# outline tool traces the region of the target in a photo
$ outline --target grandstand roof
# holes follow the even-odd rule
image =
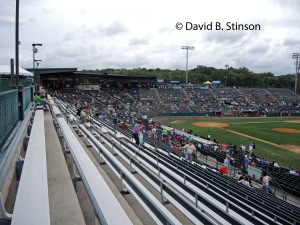
[[[154,75],[133,75],[119,74],[115,74],[102,72],[98,72],[82,71],[76,71],[78,72],[74,72],[74,74],[80,74],[91,75],[102,76],[119,77],[126,77],[130,78],[134,77],[139,78],[141,77],[146,78],[155,78],[158,76]]]
[[[69,72],[73,73],[71,72],[76,72],[77,70],[77,68],[38,68],[35,70],[39,71],[39,74],[43,74],[56,73],[62,73]],[[33,71],[33,68],[27,68],[28,71]]]
[[[158,76],[154,75],[147,75],[143,74],[139,75],[135,75],[117,74],[101,72],[85,71],[78,71],[77,68],[38,68],[35,70],[39,71],[39,74],[44,74],[63,73],[72,73],[75,75],[88,75],[99,76],[114,77],[118,77],[137,78],[155,78]],[[27,68],[28,71],[33,71],[33,68]]]

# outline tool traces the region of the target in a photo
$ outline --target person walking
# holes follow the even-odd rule
[[[189,140],[188,144],[185,145],[182,149],[186,150],[185,151],[185,160],[190,162],[191,163],[192,163],[193,157],[193,153],[197,152],[196,151],[196,148],[192,142],[190,141]]]
[[[140,128],[140,124],[143,124],[141,123],[143,122],[140,121],[136,122],[135,126],[134,126],[132,131],[132,135],[135,140],[137,146],[138,145],[139,147],[139,138]]]
[[[272,178],[268,176],[266,171],[263,171],[262,178],[262,192],[266,194],[270,193],[269,192],[269,182],[271,179]]]

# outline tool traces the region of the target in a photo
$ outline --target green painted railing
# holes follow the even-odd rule
[[[1,92],[14,89],[12,86],[15,85],[15,80],[11,81],[11,79],[2,79],[0,75],[0,92]],[[31,79],[20,79],[19,81],[21,86],[28,87],[32,85],[31,81],[32,83]]]
[[[25,110],[29,105],[32,101],[33,97],[33,88],[32,86],[30,87],[25,87],[23,90],[23,111],[25,111]]]
[[[19,120],[18,99],[18,90],[16,89],[14,90],[7,91],[3,92],[0,92],[0,153],[2,153],[2,148],[6,140],[11,133],[12,131],[15,127]]]
[[[33,97],[34,88],[33,86],[29,86],[19,89],[12,89],[0,92],[0,155],[4,151],[3,147],[7,139],[17,125],[18,121],[24,117],[24,113],[32,101]],[[22,98],[19,105],[19,97]],[[18,107],[21,103],[22,107]]]

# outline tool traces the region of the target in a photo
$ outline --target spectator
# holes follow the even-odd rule
[[[167,135],[168,133],[168,131],[165,127],[162,132],[163,136],[164,139]]]
[[[221,170],[219,170],[221,175],[228,176],[228,170],[226,166],[224,166],[219,169]]]
[[[76,115],[80,117],[81,113],[82,108],[81,110],[81,108],[77,108],[77,110]]]
[[[143,130],[145,131],[143,133],[144,137],[148,137],[149,135],[147,130]]]
[[[256,165],[255,161],[253,159],[250,164],[251,166],[255,167]]]
[[[84,109],[80,111],[80,121],[81,123],[85,122],[86,116],[87,114],[86,109]]]
[[[242,174],[240,170],[238,171],[237,172],[235,176],[236,180],[239,181],[239,179],[242,175]]]
[[[273,165],[275,168],[279,168],[279,164],[276,162],[275,161]]]
[[[114,125],[117,125],[117,118],[115,116],[113,120]]]
[[[246,149],[246,146],[242,144],[241,146],[241,150],[245,153]]]
[[[251,154],[253,150],[253,144],[251,142],[249,145],[249,153]]]
[[[128,131],[129,130],[127,124],[124,122],[123,122],[120,127],[122,129],[126,131]]]
[[[228,168],[226,169],[230,169],[230,156],[231,155],[227,154],[225,159],[224,162],[224,166]]]
[[[244,176],[243,179],[239,180],[238,183],[240,183],[248,187],[252,187],[250,186],[249,177],[248,176]]]
[[[162,137],[163,129],[159,126],[157,129],[157,135],[160,141],[162,141]]]
[[[137,122],[136,122],[135,126],[134,126],[132,131],[132,135],[135,140],[136,145],[139,145],[139,138],[140,128],[140,124],[143,122],[139,121]]]
[[[40,105],[43,106],[44,110],[47,111],[49,110],[47,107],[48,104],[50,107],[50,102],[45,99],[44,99],[40,96],[40,92],[36,91],[34,95],[34,101],[36,105]]]
[[[250,155],[246,154],[244,160],[246,168],[247,167],[248,167],[250,161],[249,156]]]
[[[181,149],[185,149],[185,160],[190,162],[191,164],[192,162],[193,157],[193,153],[197,152],[196,151],[196,148],[190,140],[188,143],[189,144],[187,144]]]
[[[271,179],[267,174],[267,172],[265,171],[263,171],[262,184],[263,185],[262,188],[262,192],[266,194],[270,193],[269,192],[269,182]]]
[[[144,137],[141,131],[139,134],[139,144],[142,144],[143,143],[143,139]]]
[[[261,164],[264,165],[268,164],[267,163],[267,162],[263,157],[261,160]]]
[[[291,170],[290,169],[289,174],[296,176],[300,176],[299,175],[298,171],[297,173],[292,167]]]
[[[250,175],[248,173],[246,176],[248,179],[248,181],[250,185],[251,188],[252,186],[252,180]]]

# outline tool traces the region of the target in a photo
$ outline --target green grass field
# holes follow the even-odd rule
[[[212,139],[215,138],[221,143],[233,143],[237,145],[244,144],[248,150],[250,142],[255,142],[256,146],[256,152],[258,156],[267,158],[267,159],[276,161],[282,164],[289,165],[295,167],[300,168],[300,133],[284,133],[273,130],[275,128],[285,128],[299,130],[300,132],[300,123],[286,121],[291,121],[300,120],[300,118],[189,118],[167,117],[164,121],[165,123],[169,123],[171,127],[179,129],[185,128],[186,129],[192,129],[194,134],[206,136],[210,134]],[[199,127],[192,124],[196,122],[201,122],[224,123],[228,124],[228,128],[229,132],[226,136],[225,130],[220,128],[206,127]],[[293,150],[286,150],[268,143],[262,142],[265,141],[280,145],[295,145],[299,147]],[[252,137],[247,137],[234,133],[230,132],[231,130]],[[263,141],[253,139],[256,138],[263,140]],[[180,121],[178,124],[173,121]],[[181,120],[187,120],[184,122]]]

